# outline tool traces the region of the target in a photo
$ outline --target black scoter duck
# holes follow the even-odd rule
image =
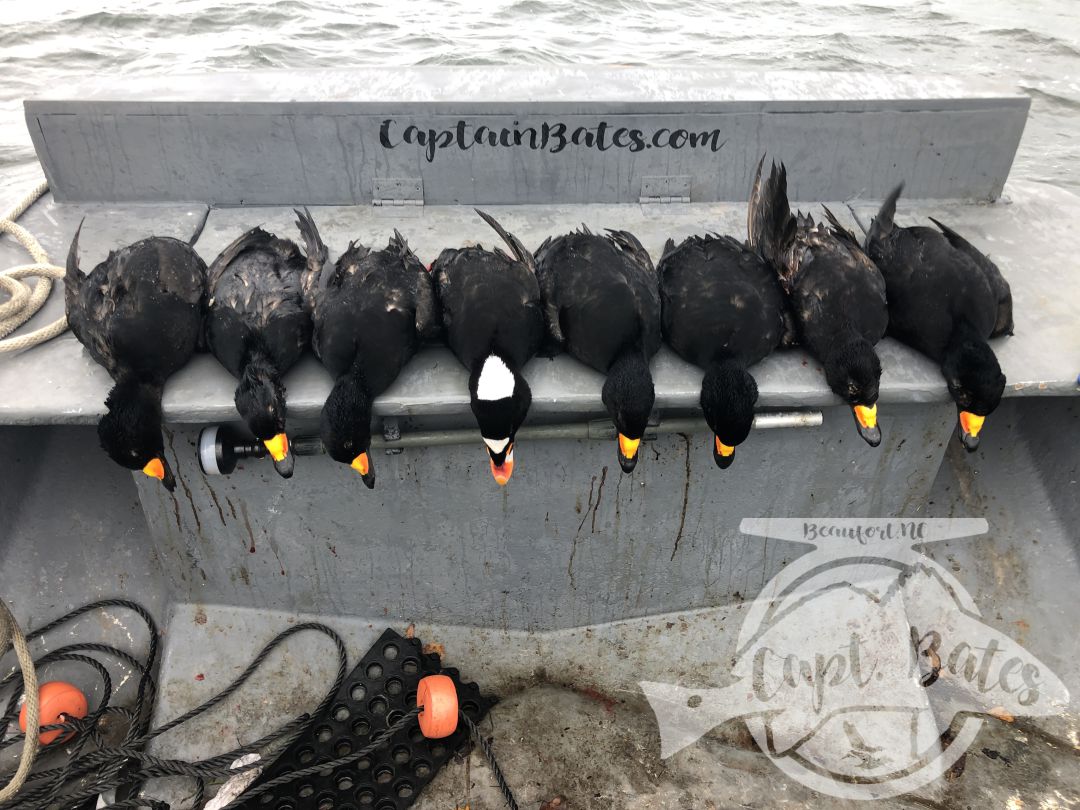
[[[478,210],[478,214],[492,227],[509,247],[512,258],[497,248],[487,250],[480,246],[443,250],[432,266],[443,314],[447,340],[451,349],[468,371],[471,406],[489,456],[492,475],[499,485],[505,485],[513,473],[515,436],[531,405],[531,391],[521,372],[525,363],[535,355],[543,340],[545,331],[534,258],[517,239],[486,213]]]
[[[255,437],[262,441],[273,459],[275,470],[285,478],[292,476],[294,462],[285,432],[286,416],[285,388],[280,378],[300,357],[311,338],[311,319],[303,300],[302,281],[306,260],[292,240],[281,239],[257,227],[236,238],[212,263],[209,270],[209,301],[206,325],[207,343],[214,355],[239,381],[235,394],[236,407]]]
[[[143,472],[161,481],[170,492],[175,488],[175,478],[163,451],[161,398],[165,381],[187,363],[199,344],[207,298],[207,266],[190,244],[170,237],[152,237],[112,252],[86,276],[81,273],[77,257],[81,223],[70,246],[66,267],[65,300],[69,328],[94,359],[106,369],[115,382],[105,401],[107,412],[98,423],[99,440],[110,457],[123,467]]]
[[[581,362],[607,375],[602,391],[603,402],[618,431],[617,457],[624,472],[630,473],[636,465],[639,446],[654,404],[654,387],[648,363],[661,344],[659,281],[650,257],[635,237],[626,231],[609,230],[605,236],[595,235],[584,225],[580,230],[546,240],[535,253],[549,336]]]
[[[355,469],[367,487],[374,488],[375,473],[370,454],[372,401],[388,388],[423,341],[437,337],[440,327],[438,305],[429,273],[396,229],[386,248],[375,251],[353,241],[333,266],[327,262],[327,250],[307,209],[296,212],[307,255],[307,269],[303,279],[304,295],[313,317],[312,345],[317,356],[336,379],[321,414],[321,439],[330,457]]]
[[[769,180],[762,182],[763,159],[759,163],[748,209],[749,243],[774,266],[790,302],[799,342],[823,364],[829,388],[852,407],[858,433],[869,445],[877,447],[882,439],[877,420],[877,404],[881,367],[874,345],[884,336],[888,322],[885,280],[850,232],[840,226],[826,208],[831,225],[816,224],[811,216],[792,216],[787,198],[786,167],[772,164]]]
[[[669,239],[658,265],[663,333],[665,340],[682,358],[706,370],[699,399],[707,423],[714,434],[713,457],[718,467],[727,468],[733,462],[735,447],[747,438],[752,426],[758,391],[755,379],[746,369],[768,356],[781,342],[790,342],[792,326],[775,271],[757,253],[730,236],[690,236],[677,246]]]
[[[886,279],[889,311],[889,333],[939,363],[959,413],[958,436],[967,450],[976,450],[985,417],[992,413],[1000,402],[1006,380],[986,339],[1013,333],[1012,291],[994,263],[955,231],[931,218],[939,230],[923,226],[899,227],[894,222],[896,204],[902,190],[902,183],[886,198],[867,235],[866,248]]]

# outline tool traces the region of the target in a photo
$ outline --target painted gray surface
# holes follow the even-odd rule
[[[1080,197],[1043,184],[1016,182],[1009,186],[1009,202],[987,205],[903,201],[900,217],[907,223],[933,216],[952,224],[992,255],[1013,287],[1017,335],[992,342],[1008,379],[1007,396],[1075,395],[1077,391],[1080,290],[1066,279],[1076,271],[1076,256],[1060,234],[1061,223],[1080,218]],[[0,424],[87,423],[98,420],[111,381],[70,334],[15,356],[0,356]],[[491,211],[533,248],[547,235],[575,228],[584,217],[591,226],[627,228],[635,233],[654,257],[661,255],[664,240],[712,230],[739,235],[745,233],[745,206],[736,204],[645,205],[492,207]],[[82,268],[88,270],[110,250],[152,233],[187,237],[202,214],[198,206],[100,206],[59,204],[46,197],[20,221],[40,238],[53,260],[63,262],[70,239],[81,217],[87,216],[81,240]],[[426,263],[443,248],[471,240],[493,245],[492,231],[466,206],[416,208],[327,207],[312,211],[334,258],[353,238],[380,246],[399,227]],[[446,349],[426,349],[408,365],[397,382],[375,404],[376,414],[451,419],[444,427],[471,425],[465,372]],[[533,391],[533,421],[602,416],[601,376],[564,356],[532,361],[525,370]],[[234,381],[211,356],[198,356],[166,386],[164,404],[166,419],[180,424],[234,419]],[[762,408],[818,407],[836,404],[817,363],[798,350],[778,352],[755,368]],[[929,360],[888,338],[881,343],[883,415],[894,402],[945,402],[949,396],[939,371]],[[297,236],[291,208],[227,209],[213,209],[197,250],[209,261],[244,229],[259,223],[281,235]],[[662,411],[697,410],[701,373],[664,348],[653,363],[658,408]],[[330,389],[330,377],[309,355],[285,378],[290,416],[299,419],[316,418]],[[23,329],[35,328],[62,312],[62,294],[58,285],[47,308]],[[20,248],[6,237],[0,240],[0,266],[25,262]],[[865,223],[877,205],[852,203]],[[830,207],[856,228],[842,203]]]
[[[530,68],[526,70],[487,67],[342,71],[170,78],[168,90],[156,79],[133,86],[104,87],[26,102],[27,123],[39,157],[57,199],[67,201],[193,201],[246,205],[371,203],[376,184],[386,179],[420,178],[426,204],[636,203],[645,177],[690,176],[692,201],[744,200],[748,192],[753,166],[764,151],[801,168],[790,189],[797,199],[842,199],[858,195],[883,196],[901,175],[914,197],[992,199],[1001,194],[1031,105],[1026,95],[953,80],[810,74],[802,78],[703,70]],[[578,129],[609,132],[606,149],[575,144],[571,136]],[[494,145],[473,142],[483,126],[497,133],[506,127],[526,133]],[[708,134],[697,147],[667,140],[676,130]],[[564,127],[565,145],[555,136],[540,144],[543,126]],[[640,131],[644,139],[631,150],[632,135],[614,136],[618,129]],[[409,125],[428,137],[405,138]]]
[[[484,604],[458,626],[443,616],[428,622],[412,600],[402,617],[378,604],[361,616],[314,614],[341,632],[355,660],[387,625],[400,631],[413,620],[418,638],[445,645],[445,662],[502,696],[490,726],[507,776],[532,801],[535,787],[565,794],[587,807],[597,793],[619,798],[595,805],[634,808],[750,804],[782,794],[795,809],[821,807],[821,797],[790,783],[748,741],[740,723],[727,724],[668,762],[658,761],[655,722],[637,687],[640,679],[725,685],[747,603],[780,567],[807,552],[806,546],[750,538],[729,530],[743,517],[857,514],[987,518],[991,532],[986,535],[926,545],[922,551],[954,574],[978,605],[984,621],[1020,642],[1062,678],[1073,698],[1062,717],[1021,720],[1010,726],[987,723],[970,751],[962,777],[943,779],[918,792],[917,798],[879,803],[890,809],[926,804],[946,808],[1004,806],[1013,795],[1032,805],[1075,789],[1074,742],[1080,730],[1080,645],[1075,632],[1075,580],[1080,574],[1080,543],[1074,523],[1079,459],[1063,436],[1079,417],[1075,398],[1016,399],[1002,405],[996,427],[973,456],[951,443],[932,486],[908,504],[856,504],[835,512],[825,481],[786,470],[789,479],[762,511],[745,511],[740,487],[769,480],[759,469],[743,467],[744,455],[726,474],[694,466],[693,509],[710,497],[731,512],[720,520],[721,577],[734,592],[738,576],[746,574],[740,593],[718,597],[712,607],[544,632],[477,626]],[[195,602],[173,605],[158,717],[165,720],[199,703],[218,691],[277,631],[311,614]],[[300,636],[271,658],[261,676],[258,703],[242,694],[221,709],[226,717],[243,717],[240,740],[249,741],[314,704],[333,676],[330,644],[315,636]],[[471,786],[473,806],[489,806],[489,776],[478,759],[450,766],[417,805],[442,808],[462,801]],[[208,724],[170,736],[164,751],[186,758],[236,745],[232,722]],[[595,568],[599,555],[639,553],[624,527],[617,540],[607,528],[579,547],[578,563]],[[542,566],[533,586],[537,603],[558,605],[565,592],[552,593]],[[458,578],[469,602],[488,574],[478,571]],[[682,575],[689,585],[708,581],[716,569],[693,569],[684,562]],[[840,458],[834,447],[816,457],[825,471]],[[669,494],[663,481],[651,484],[650,501],[663,501]],[[583,780],[582,759],[612,761],[611,768],[587,766]],[[650,777],[627,786],[627,774],[650,773]],[[449,542],[443,556],[460,555],[460,546]],[[597,588],[590,598],[603,601],[611,590]],[[829,799],[829,807],[864,806]],[[505,551],[488,561],[498,571]],[[570,689],[585,696],[579,704],[570,699]],[[532,447],[520,471],[531,468]],[[545,765],[536,770],[538,750]]]
[[[173,495],[140,474],[136,484],[175,599],[334,614],[363,614],[376,604],[386,617],[518,629],[547,630],[727,603],[751,596],[785,561],[784,550],[738,534],[739,521],[748,515],[803,514],[901,515],[925,500],[956,418],[952,405],[896,405],[882,421],[886,438],[880,450],[869,449],[855,433],[847,407],[826,408],[823,427],[755,431],[727,475],[715,468],[706,435],[667,435],[647,444],[633,477],[619,472],[614,442],[549,441],[518,444],[514,480],[502,490],[492,482],[482,445],[417,449],[373,457],[378,482],[375,491],[365,490],[353,471],[322,456],[299,458],[293,479],[281,480],[268,464],[252,461],[227,478],[208,478],[199,471],[194,452],[195,429],[176,429],[166,448],[179,482]]]

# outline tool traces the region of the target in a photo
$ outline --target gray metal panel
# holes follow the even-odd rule
[[[956,419],[952,405],[907,405],[890,408],[885,443],[874,451],[855,434],[847,407],[826,409],[823,427],[754,431],[727,472],[716,469],[707,435],[665,435],[645,445],[633,476],[620,473],[614,441],[551,441],[518,443],[514,479],[503,489],[493,483],[483,445],[404,450],[401,454],[372,456],[379,484],[369,492],[351,469],[324,456],[298,458],[294,478],[282,481],[268,463],[250,462],[226,479],[201,474],[193,448],[197,432],[178,428],[166,447],[179,484],[172,495],[140,473],[135,476],[158,554],[168,562],[169,585],[178,600],[337,614],[366,614],[376,605],[386,618],[491,627],[547,630],[738,601],[752,595],[787,561],[789,548],[738,533],[742,517],[774,514],[887,515],[907,513],[926,499]]]
[[[811,74],[793,85],[808,92],[793,98],[774,77],[705,71],[619,70],[568,70],[498,71],[445,68],[414,73],[421,90],[403,91],[411,71],[361,71],[356,76],[315,74],[308,86],[301,79],[256,77],[249,88],[245,76],[169,80],[179,86],[162,97],[156,81],[137,89],[98,90],[89,97],[26,102],[27,123],[57,199],[68,201],[201,201],[242,205],[371,203],[373,185],[387,178],[422,178],[426,204],[496,204],[637,202],[644,177],[691,175],[693,201],[742,200],[747,196],[752,168],[763,151],[801,167],[792,178],[792,196],[804,199],[843,199],[860,195],[881,197],[902,176],[916,197],[994,199],[1000,194],[1023,130],[1029,99],[975,85],[935,81],[892,80]]]
[[[1013,183],[1011,204],[983,205],[903,203],[900,221],[933,215],[953,225],[991,253],[1012,285],[1018,334],[992,342],[1009,381],[1008,396],[1072,395],[1077,393],[1075,347],[1080,345],[1080,289],[1061,280],[1075,267],[1075,256],[1058,235],[1060,223],[1080,218],[1080,197],[1043,184]],[[70,334],[17,356],[0,356],[0,423],[93,422],[101,415],[110,380]],[[712,230],[739,235],[745,232],[745,206],[721,204],[566,206],[516,206],[491,211],[529,246],[536,246],[545,236],[574,228],[584,219],[595,227],[619,227],[634,231],[654,257],[660,256],[664,240]],[[58,205],[45,198],[24,217],[23,223],[40,238],[54,260],[61,261],[80,217],[88,215],[81,242],[84,270],[101,260],[109,250],[153,232],[187,236],[199,218],[198,207],[133,206],[113,207]],[[426,263],[443,248],[470,240],[492,245],[494,233],[464,205],[384,208],[350,207],[317,209],[313,213],[334,258],[352,238],[380,246],[399,227]],[[470,425],[465,372],[446,349],[428,349],[412,361],[395,384],[375,402],[378,415],[443,415],[456,417],[458,426]],[[533,360],[525,370],[533,391],[533,418],[560,415],[602,415],[601,376],[566,357]],[[234,381],[212,357],[199,355],[167,384],[164,403],[167,421],[194,423],[234,419]],[[836,403],[816,362],[796,350],[778,352],[753,369],[759,385],[761,407],[814,407]],[[887,338],[879,346],[884,371],[881,389],[882,403],[947,401],[948,393],[939,371],[928,359]],[[197,247],[208,262],[243,230],[260,223],[279,234],[296,236],[292,209],[214,209]],[[653,362],[658,408],[697,410],[701,373],[664,348]],[[330,389],[330,377],[310,355],[285,377],[292,418],[316,417]],[[25,262],[21,249],[6,238],[0,241],[0,264]],[[37,324],[63,308],[60,287],[54,288],[51,312],[34,319]],[[864,222],[875,205],[855,206]],[[855,228],[842,203],[831,206]]]

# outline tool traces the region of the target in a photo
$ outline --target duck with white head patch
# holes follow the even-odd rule
[[[536,354],[544,337],[544,325],[533,257],[517,239],[485,212],[476,211],[508,245],[512,256],[508,256],[499,249],[487,250],[479,246],[443,250],[432,266],[442,307],[447,340],[451,349],[469,372],[470,401],[489,459],[492,476],[499,485],[505,485],[513,474],[515,435],[526,417],[531,401],[531,391],[521,372],[526,362]]]
[[[787,197],[786,167],[773,164],[767,181],[762,179],[763,157],[758,165],[748,209],[749,242],[775,269],[790,302],[799,343],[824,366],[826,381],[832,391],[851,407],[859,435],[873,448],[881,443],[881,431],[876,417],[881,367],[874,345],[884,336],[888,322],[885,280],[851,233],[842,227],[828,209],[824,209],[832,227],[816,224],[810,216],[792,216]]]
[[[226,247],[210,266],[209,275],[210,298],[206,322],[206,341],[213,354],[239,381],[235,394],[235,406],[252,432],[268,449],[278,475],[287,478],[293,474],[294,462],[285,431],[286,417],[285,389],[281,377],[299,359],[311,338],[311,320],[302,296],[302,278],[306,262],[297,245],[256,227],[243,234]]]
[[[546,240],[535,253],[548,330],[553,340],[580,361],[607,375],[602,390],[602,400],[618,432],[617,458],[624,473],[632,472],[637,462],[639,446],[656,398],[649,363],[661,345],[660,303],[658,277],[648,254],[632,233],[610,230],[603,236],[594,234],[584,225],[578,231]]]
[[[793,341],[793,326],[774,270],[751,249],[729,236],[690,236],[677,246],[669,239],[658,265],[661,282],[662,322],[664,338],[682,358],[706,370],[699,399],[707,423],[714,434],[712,452],[716,465],[723,469],[732,465],[736,447],[750,435],[758,393],[757,384],[747,368],[767,357],[779,345]]]
[[[370,453],[372,401],[392,384],[407,361],[413,357],[422,341],[438,338],[440,327],[438,307],[431,276],[397,230],[385,249],[375,251],[353,241],[333,266],[327,262],[328,252],[307,209],[297,213],[298,225],[306,245],[307,269],[304,278],[304,295],[311,312],[314,326],[312,344],[317,356],[336,379],[322,411],[320,437],[329,456],[357,471],[367,487],[374,488],[375,472]]]
[[[894,222],[896,204],[903,187],[902,183],[887,197],[872,224],[866,239],[866,250],[882,271],[887,287],[890,320],[889,333],[939,363],[958,410],[958,436],[968,452],[976,450],[984,420],[999,404],[1006,380],[987,339],[1013,333],[1012,291],[994,263],[955,231],[932,219],[939,231],[925,226],[899,227]]]

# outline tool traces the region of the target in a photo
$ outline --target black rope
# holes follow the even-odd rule
[[[511,810],[520,810],[517,802],[499,766],[490,743],[482,734],[474,722],[463,712],[458,713],[468,729],[471,737],[481,749],[490,766],[495,777],[499,789],[507,806]]]
[[[65,732],[43,749],[47,751],[69,746],[65,764],[32,773],[19,794],[0,806],[0,810],[41,810],[77,808],[109,790],[116,789],[116,801],[104,810],[170,810],[167,801],[135,795],[146,781],[164,777],[187,777],[195,781],[194,807],[202,806],[208,780],[227,778],[268,764],[271,752],[289,747],[327,711],[347,677],[347,653],[343,641],[330,627],[313,621],[294,625],[271,640],[230,684],[200,705],[154,729],[149,727],[157,686],[154,675],[158,652],[158,629],[151,615],[136,602],[106,599],[80,608],[27,635],[28,640],[41,638],[54,629],[94,610],[116,607],[130,609],[146,622],[150,637],[145,663],[126,652],[104,644],[80,643],[53,650],[35,661],[35,667],[61,661],[73,661],[91,666],[101,678],[103,696],[98,706],[85,718],[44,726],[39,730]],[[322,633],[333,641],[338,657],[338,669],[333,684],[313,712],[302,714],[256,741],[224,753],[193,762],[160,757],[146,753],[145,746],[154,739],[221,704],[243,686],[274,650],[294,635],[309,631]],[[361,749],[340,758],[282,774],[272,780],[250,788],[223,809],[231,810],[278,787],[319,773],[355,763],[382,746],[416,719],[422,709],[411,709]],[[83,652],[95,652],[114,657],[141,673],[134,708],[111,706],[112,681],[106,666]],[[462,712],[459,716],[490,765],[508,809],[519,810],[519,806],[497,762],[492,748],[475,723]],[[0,720],[0,730],[16,720],[17,697],[23,690],[22,672],[14,672],[0,681],[0,690],[14,686],[16,690]],[[129,722],[119,746],[101,746],[100,722],[105,717],[118,717]],[[243,755],[260,751],[261,760],[233,768],[232,763]],[[0,750],[25,738],[21,733],[0,742]],[[86,744],[93,741],[99,748],[83,753]]]
[[[39,639],[58,627],[92,611],[114,607],[131,609],[143,619],[151,635],[145,663],[124,651],[102,644],[75,644],[47,653],[35,661],[35,667],[60,661],[76,661],[93,667],[102,679],[102,702],[85,718],[40,727],[45,730],[67,731],[45,749],[69,748],[63,765],[33,773],[19,794],[0,806],[0,810],[46,810],[57,806],[66,810],[95,799],[101,793],[116,788],[117,800],[107,810],[147,809],[167,810],[168,804],[157,799],[134,796],[145,781],[168,776],[181,776],[193,779],[196,787],[195,807],[203,803],[207,780],[225,778],[265,764],[270,749],[281,750],[295,742],[316,718],[326,712],[347,677],[347,653],[343,641],[330,627],[312,622],[294,625],[270,641],[240,675],[206,702],[157,728],[149,728],[157,686],[153,676],[158,652],[158,630],[150,614],[136,603],[125,600],[102,600],[71,612],[28,635],[28,639]],[[218,755],[194,762],[161,758],[146,753],[145,748],[150,741],[222,703],[244,685],[275,649],[294,635],[307,631],[321,632],[334,642],[339,661],[334,682],[313,713],[304,713],[259,740]],[[141,673],[134,708],[111,707],[112,681],[103,663],[80,652],[97,652],[121,660]],[[129,721],[120,745],[83,752],[88,742],[101,743],[100,721],[109,716]],[[7,727],[17,718],[16,703],[23,686],[21,673],[15,671],[0,681],[0,689],[14,686],[16,691],[0,720],[0,729]],[[237,769],[230,766],[238,757],[257,751],[263,753],[263,760]],[[0,750],[26,737],[20,733],[0,742]]]

